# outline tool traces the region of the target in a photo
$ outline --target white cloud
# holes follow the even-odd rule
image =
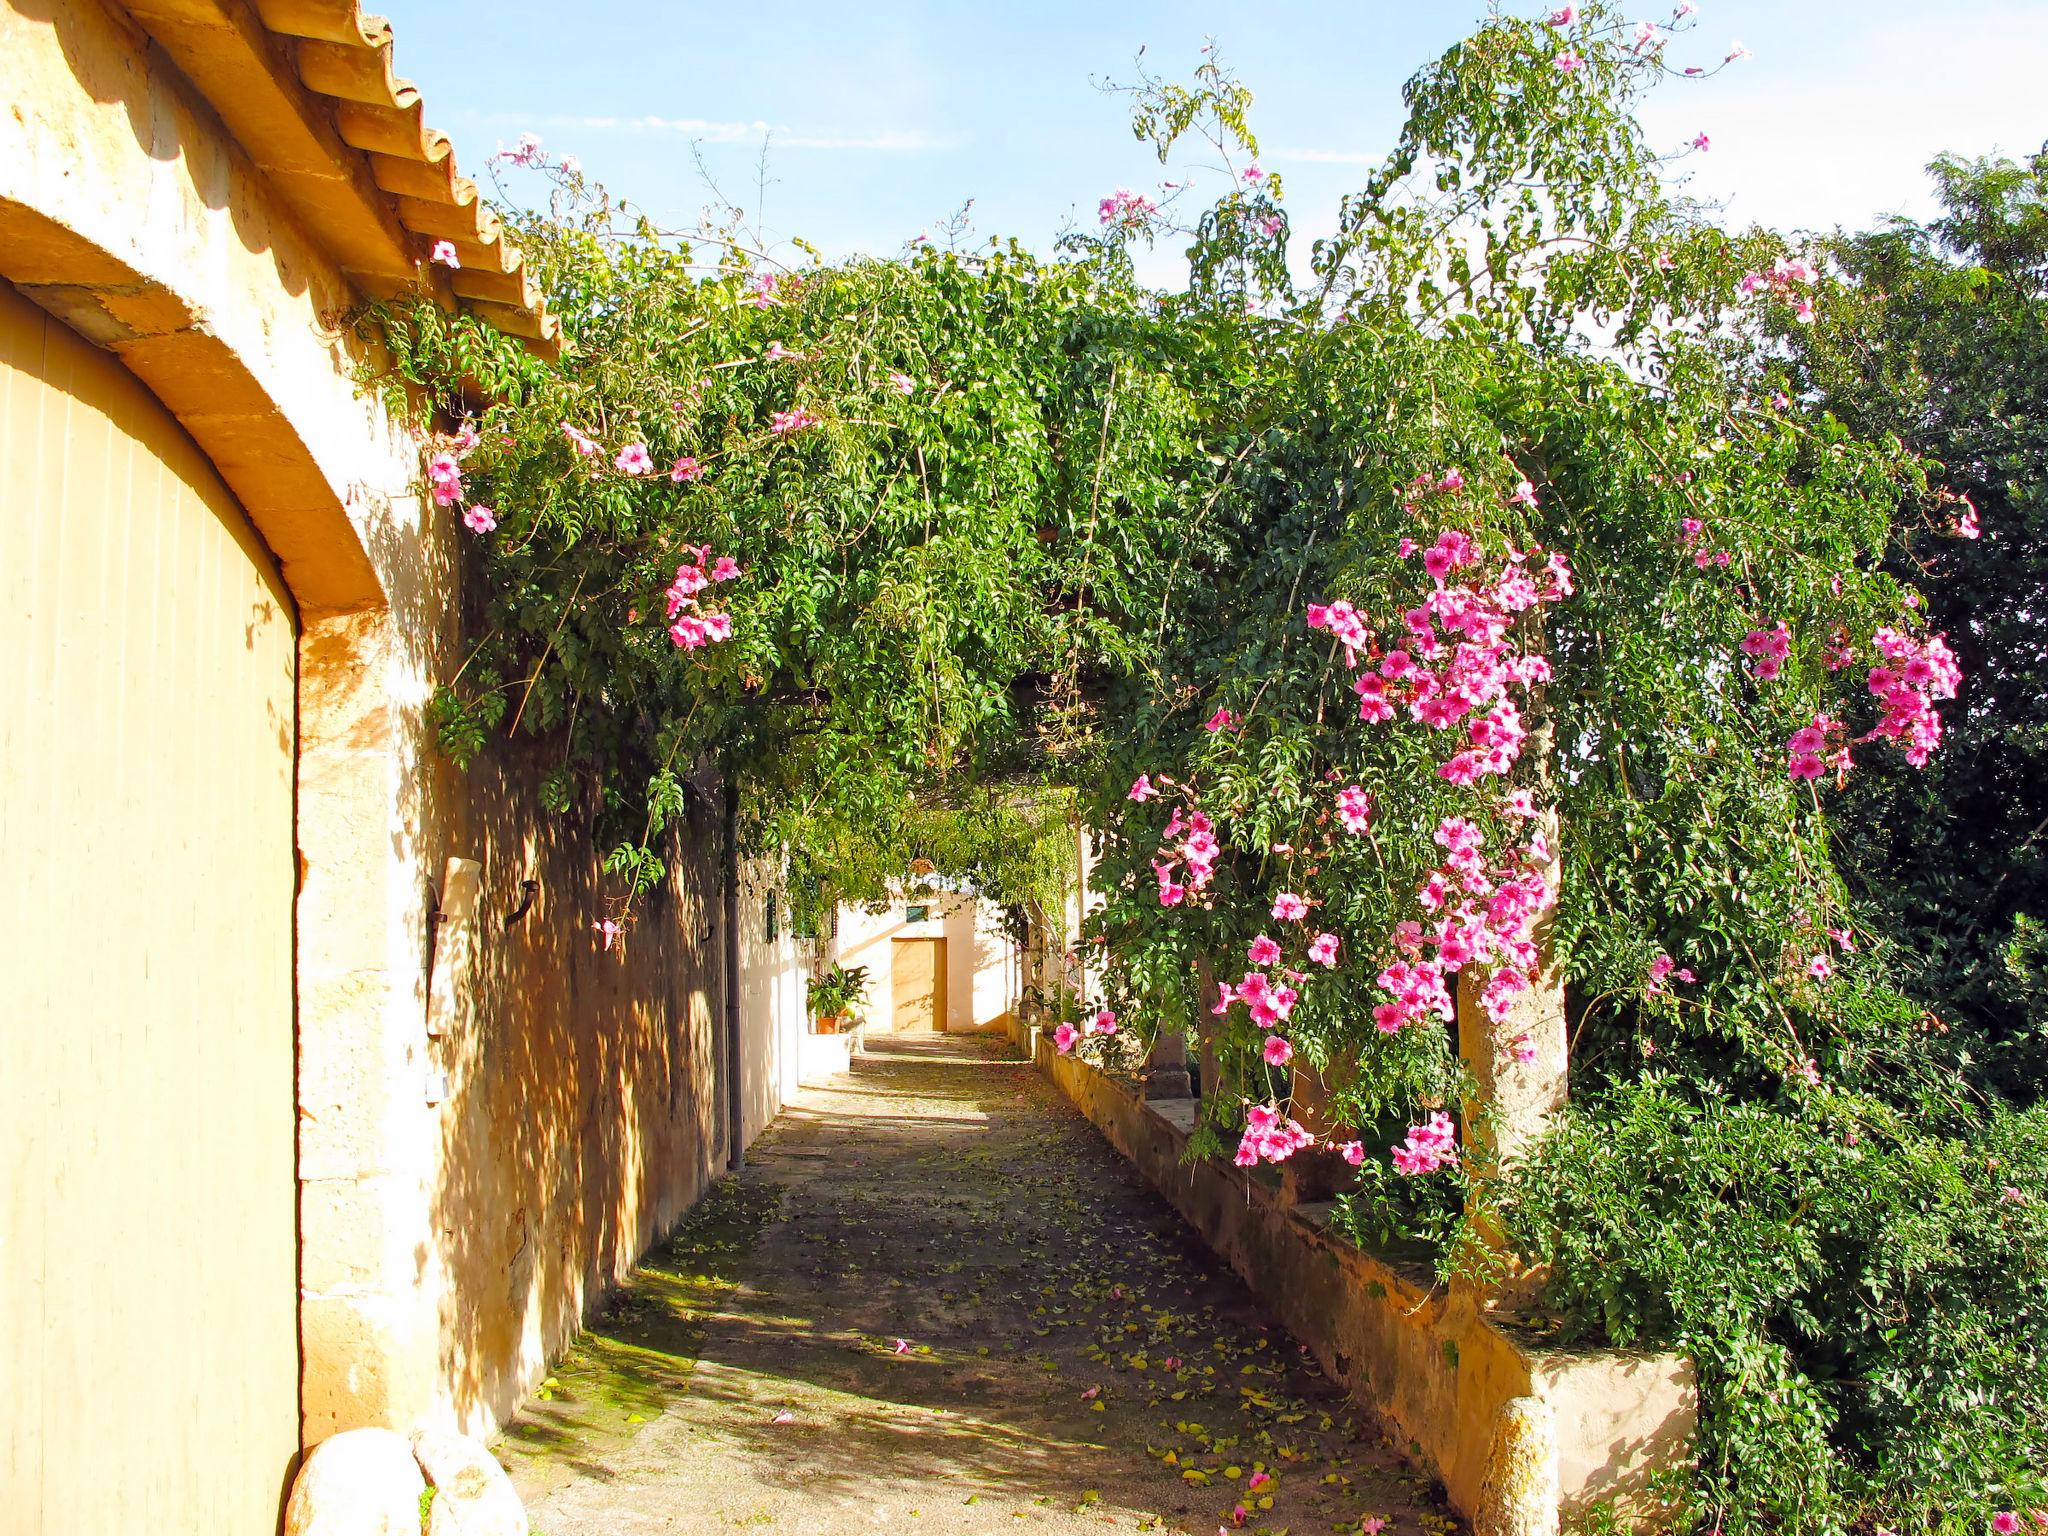
[[[764,120],[745,121],[663,117],[658,115],[547,115],[514,117],[509,114],[489,114],[485,120],[528,129],[541,128],[580,132],[673,135],[709,144],[751,144],[767,140],[775,149],[917,153],[949,148],[956,142],[913,130],[799,132]]]

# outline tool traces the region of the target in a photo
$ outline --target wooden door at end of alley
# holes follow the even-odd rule
[[[892,1024],[895,1031],[941,1031],[945,1028],[946,966],[946,942],[942,937],[892,940]]]

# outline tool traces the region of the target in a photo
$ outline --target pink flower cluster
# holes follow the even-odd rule
[[[1682,545],[1693,552],[1693,559],[1697,568],[1704,570],[1711,566],[1726,568],[1732,563],[1732,556],[1728,551],[1722,550],[1710,552],[1699,545],[1704,536],[1705,523],[1695,516],[1681,519]]]
[[[1774,680],[1780,675],[1784,662],[1789,655],[1791,635],[1783,620],[1776,622],[1771,629],[1751,629],[1739,644],[1741,652],[1752,659],[1752,674],[1760,680]]]
[[[1941,741],[1942,727],[1934,708],[1934,700],[1954,698],[1962,672],[1944,638],[1938,635],[1921,640],[1887,626],[1876,631],[1872,642],[1890,665],[1873,666],[1867,676],[1867,690],[1883,704],[1885,712],[1870,736],[1903,742],[1906,759],[1916,767],[1924,767]]]
[[[822,418],[802,408],[793,408],[787,411],[778,411],[771,413],[770,431],[773,436],[783,437],[821,424]]]
[[[1454,1126],[1448,1114],[1438,1111],[1432,1113],[1424,1124],[1409,1128],[1404,1144],[1391,1149],[1392,1162],[1396,1171],[1404,1175],[1425,1175],[1456,1164],[1458,1157]]]
[[[1099,206],[1099,222],[1104,225],[1114,225],[1129,231],[1143,228],[1151,217],[1158,212],[1158,204],[1148,196],[1119,187],[1114,193],[1101,199]]]
[[[1795,780],[1819,780],[1830,768],[1846,773],[1851,763],[1849,751],[1842,739],[1842,727],[1824,714],[1816,716],[1811,724],[1793,733],[1787,743],[1788,775]]]
[[[1820,276],[1816,268],[1801,259],[1780,257],[1767,269],[1749,273],[1741,280],[1740,291],[1745,295],[1765,293],[1795,306],[1795,318],[1802,323],[1812,323],[1816,313],[1810,295],[1800,291],[1802,286],[1812,284]]]
[[[545,163],[541,138],[529,132],[520,135],[515,148],[500,150],[495,158],[502,159],[514,165],[529,168],[537,168]]]
[[[1377,983],[1392,995],[1393,1001],[1375,1006],[1374,1021],[1380,1032],[1391,1034],[1434,1013],[1447,1023],[1456,1016],[1451,996],[1445,984],[1443,967],[1437,961],[1401,961],[1392,962],[1379,973]],[[1419,935],[1420,924],[1403,925],[1416,929]]]
[[[1434,839],[1445,851],[1444,861],[1429,872],[1418,892],[1419,903],[1436,918],[1433,930],[1414,920],[1397,925],[1395,942],[1407,958],[1390,964],[1377,978],[1393,999],[1374,1008],[1375,1025],[1385,1034],[1426,1021],[1431,1013],[1448,1022],[1455,1014],[1445,979],[1474,962],[1494,969],[1481,994],[1481,1005],[1495,1023],[1505,1022],[1517,994],[1528,989],[1540,958],[1533,936],[1535,922],[1552,902],[1551,891],[1541,872],[1552,854],[1540,831],[1501,865],[1488,864],[1479,827],[1463,817],[1447,817],[1440,823]],[[1433,959],[1421,958],[1431,945],[1436,951]]]
[[[1116,1035],[1119,1027],[1116,1012],[1104,1007],[1078,1028],[1070,1022],[1061,1022],[1052,1033],[1056,1048],[1061,1054],[1068,1054],[1085,1038],[1098,1035],[1105,1037]]]
[[[1373,809],[1371,796],[1355,783],[1339,791],[1336,800],[1337,813],[1346,830],[1353,835],[1364,835],[1370,828]]]
[[[1445,780],[1467,786],[1511,771],[1528,737],[1513,690],[1534,688],[1551,680],[1547,657],[1523,653],[1511,638],[1520,614],[1571,595],[1576,584],[1562,554],[1513,550],[1491,575],[1479,543],[1465,530],[1445,526],[1431,543],[1403,540],[1401,556],[1418,556],[1432,586],[1422,602],[1402,615],[1399,643],[1383,649],[1366,617],[1345,601],[1308,606],[1306,625],[1331,632],[1352,672],[1360,719],[1377,724],[1405,714],[1430,730],[1464,729],[1465,742],[1438,771]],[[1399,953],[1376,978],[1390,999],[1374,1008],[1375,1025],[1385,1033],[1456,1017],[1449,978],[1475,962],[1491,970],[1480,1004],[1497,1024],[1505,1021],[1539,965],[1534,925],[1555,899],[1545,873],[1553,856],[1540,830],[1496,860],[1488,857],[1480,827],[1454,815],[1438,824],[1436,839],[1445,856],[1417,891],[1430,923],[1403,921],[1393,935]],[[1240,1001],[1269,1036],[1260,1052],[1270,1064],[1285,1065],[1294,1050],[1278,1033],[1295,1006],[1303,971],[1283,969],[1284,941],[1262,933],[1247,950],[1252,966],[1238,981],[1221,983],[1213,1012],[1222,1017]],[[1403,1172],[1428,1172],[1457,1160],[1450,1118],[1439,1113],[1413,1131],[1394,1159]],[[1261,1109],[1239,1148],[1240,1163],[1288,1156],[1304,1145],[1270,1109]],[[1418,474],[1403,493],[1403,506],[1413,514],[1433,499],[1466,491],[1462,474]],[[1372,827],[1372,799],[1361,785],[1339,788],[1334,809],[1347,832],[1361,836]],[[1283,890],[1273,903],[1274,920],[1299,923],[1313,907],[1307,895]],[[1319,933],[1306,946],[1307,963],[1335,968],[1341,945],[1336,934]],[[1541,814],[1529,789],[1505,793],[1499,809],[1525,821]],[[1507,499],[1510,504],[1536,505],[1535,488],[1524,479]],[[1535,1058],[1527,1034],[1505,1045],[1518,1062]],[[1154,865],[1161,871],[1162,900],[1172,905],[1170,866]],[[1219,713],[1212,730],[1231,723]]]
[[[742,573],[738,563],[727,555],[711,561],[709,545],[691,551],[689,557],[677,567],[674,580],[666,592],[670,636],[676,647],[692,650],[731,638],[733,621],[728,613],[702,610],[697,596],[712,584],[737,580]]]
[[[1244,1002],[1254,1023],[1269,1031],[1276,1029],[1287,1021],[1298,999],[1295,987],[1282,983],[1276,986],[1263,970],[1248,970],[1237,984],[1220,983],[1218,1002],[1212,1011],[1219,1015],[1225,1014],[1233,1002]],[[1301,980],[1301,972],[1284,973],[1292,980]]]
[[[1954,530],[1956,536],[1968,540],[1975,540],[1981,537],[1980,513],[1967,493],[1959,493],[1955,499],[1965,509],[1959,514]]]
[[[466,422],[453,438],[453,451],[439,451],[428,458],[427,475],[432,500],[439,506],[459,506],[466,494],[462,478],[461,459],[478,445],[480,437],[474,424]],[[465,527],[475,534],[489,533],[498,526],[494,509],[482,503],[476,503],[463,510],[462,520]]]
[[[1401,505],[1404,512],[1415,514],[1427,498],[1438,495],[1453,495],[1465,488],[1466,481],[1461,472],[1454,468],[1439,476],[1433,476],[1428,472],[1419,472],[1406,487]],[[1404,546],[1404,559],[1407,551]]]
[[[1923,768],[1941,743],[1942,727],[1935,701],[1955,697],[1962,671],[1942,635],[1919,638],[1887,625],[1876,632],[1872,641],[1885,660],[1867,670],[1867,689],[1883,705],[1883,714],[1871,731],[1850,741],[1841,722],[1823,714],[1791,735],[1786,744],[1788,774],[1795,780],[1817,780],[1830,770],[1846,775],[1852,764],[1850,746],[1880,739],[1900,741],[1909,764]],[[1834,636],[1827,645],[1828,670],[1839,671],[1853,659],[1845,639]]]
[[[1442,731],[1465,721],[1468,745],[1438,768],[1440,777],[1467,786],[1481,777],[1506,774],[1519,756],[1526,735],[1517,706],[1507,696],[1510,687],[1530,688],[1550,680],[1548,658],[1522,654],[1506,639],[1516,614],[1569,595],[1575,589],[1569,564],[1561,554],[1550,554],[1538,577],[1526,569],[1527,554],[1514,554],[1492,582],[1447,585],[1454,572],[1479,563],[1479,550],[1467,534],[1451,528],[1423,551],[1423,565],[1436,585],[1420,605],[1405,612],[1405,644],[1389,650],[1353,681],[1362,721],[1390,721],[1404,705],[1414,721]],[[1307,622],[1313,627],[1331,627],[1336,606],[1310,605]],[[1413,554],[1419,546],[1404,540],[1403,554]]]
[[[1679,967],[1674,959],[1668,954],[1661,952],[1651,960],[1645,992],[1649,996],[1662,995],[1670,991],[1668,983],[1674,977],[1679,981],[1691,983],[1697,980],[1694,972],[1688,967]]]
[[[1306,613],[1306,623],[1309,628],[1328,628],[1344,649],[1347,667],[1356,668],[1358,654],[1371,647],[1371,634],[1362,617],[1351,603],[1341,601],[1328,605],[1309,604]]]
[[[432,498],[439,506],[450,506],[459,503],[464,495],[460,463],[453,453],[441,452],[430,456],[427,468],[427,477]]]
[[[1279,1110],[1268,1105],[1253,1105],[1247,1112],[1247,1124],[1234,1157],[1237,1167],[1250,1167],[1262,1161],[1277,1163],[1314,1144],[1317,1139],[1293,1118],[1283,1118]]]
[[[1158,883],[1160,904],[1169,907],[1181,904],[1190,893],[1199,893],[1210,883],[1221,850],[1209,818],[1197,809],[1184,819],[1181,808],[1176,806],[1162,835],[1162,844],[1180,835],[1182,840],[1173,857],[1165,861],[1153,860],[1153,866]],[[1175,880],[1175,872],[1184,862],[1189,877],[1185,883]]]

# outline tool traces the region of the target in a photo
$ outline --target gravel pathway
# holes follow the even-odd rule
[[[801,1094],[751,1152],[746,1172],[724,1182],[590,1332],[499,1446],[541,1536],[614,1536],[749,1528],[793,1533],[1179,1531],[1446,1533],[1456,1528],[1427,1485],[1084,1120],[997,1037],[876,1039],[849,1079]]]

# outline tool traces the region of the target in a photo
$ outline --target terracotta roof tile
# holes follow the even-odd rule
[[[476,183],[458,174],[449,138],[425,125],[419,89],[395,73],[392,60],[393,30],[388,19],[364,14],[356,0],[255,0],[255,8],[268,32],[294,41],[293,60],[300,83],[331,103],[334,130],[341,141],[366,159],[371,180],[401,227],[419,246],[414,260],[426,260],[436,242],[447,239],[454,247],[462,267],[446,274],[445,286],[498,328],[551,350],[559,341],[559,324],[525,270],[520,251],[504,237],[501,222],[482,202]]]
[[[363,13],[355,0],[120,0],[128,12],[194,84],[249,156],[321,244],[365,291],[384,297],[423,280],[452,302],[468,302],[493,324],[548,354],[559,345],[559,325],[473,183],[458,174],[448,138],[425,125],[418,89],[393,73],[391,23]],[[450,241],[462,266],[453,271],[431,264],[431,251],[440,240]]]

